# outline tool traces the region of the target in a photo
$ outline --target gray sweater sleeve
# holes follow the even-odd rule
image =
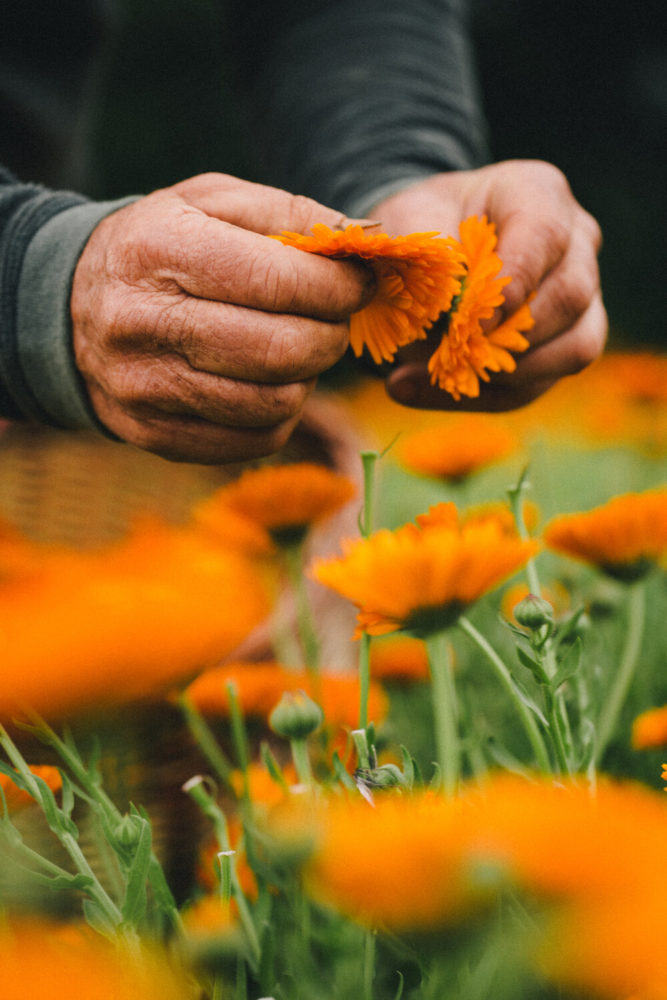
[[[246,51],[250,53],[246,79],[264,161],[264,179],[295,192],[303,193],[352,216],[364,215],[380,199],[437,172],[480,166],[487,158],[485,121],[482,114],[467,29],[465,0],[312,0],[307,6],[297,0],[274,0],[268,20],[266,4],[244,0],[241,29],[246,31]]]
[[[90,405],[73,357],[69,305],[71,285],[77,261],[92,231],[101,219],[129,201],[95,203],[71,192],[51,192],[37,185],[19,183],[4,169],[0,167],[0,416],[28,419],[63,427],[102,429]]]

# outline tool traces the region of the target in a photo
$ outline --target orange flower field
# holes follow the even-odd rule
[[[3,670],[0,688],[0,998],[214,1000],[667,1000],[667,879],[662,861],[667,841],[667,588],[667,358],[647,351],[613,351],[516,413],[411,412],[390,401],[379,379],[362,375],[317,391],[333,418],[338,450],[314,455],[313,440],[269,460],[219,470],[189,491],[177,511],[142,493],[112,536],[81,545],[28,518],[14,522],[6,488],[0,495],[0,636]],[[473,216],[453,239],[430,233],[391,237],[372,226],[281,235],[286,251],[362,258],[376,271],[377,295],[351,322],[352,347],[381,363],[430,331],[432,378],[453,400],[475,399],[483,382],[512,369],[531,333],[529,302],[490,334],[485,323],[504,299],[493,225]],[[169,490],[182,480],[169,466]]]

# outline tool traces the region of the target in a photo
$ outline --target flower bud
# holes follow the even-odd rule
[[[126,814],[117,825],[115,831],[115,837],[118,845],[122,848],[128,850],[133,850],[138,844],[141,833],[143,822],[140,817]]]
[[[553,624],[554,617],[552,605],[543,598],[531,593],[518,603],[514,610],[514,616],[519,625],[531,631],[536,631],[544,626]]]
[[[302,691],[284,693],[280,701],[272,711],[269,717],[269,724],[272,730],[277,734],[291,740],[303,740],[317,729],[323,721],[323,713],[321,708]]]

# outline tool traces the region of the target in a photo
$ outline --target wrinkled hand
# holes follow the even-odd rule
[[[430,385],[426,363],[439,338],[418,342],[397,356],[398,363],[387,379],[387,390],[399,403],[418,408],[504,410],[520,406],[540,395],[561,377],[576,373],[593,361],[604,348],[608,324],[600,290],[597,256],[602,238],[596,221],[576,201],[563,174],[555,166],[539,161],[504,161],[475,170],[436,175],[397,194],[373,208],[369,214],[380,221],[385,231],[395,233],[436,230],[446,235],[457,235],[459,222],[470,215],[485,215],[497,225],[498,252],[504,264],[502,272],[513,279],[504,289],[505,305],[491,323],[491,328],[517,309],[533,291],[536,295],[530,306],[536,323],[527,335],[532,345],[525,354],[516,355],[517,369],[511,374],[495,374],[482,386],[479,398],[455,402],[446,392]]]
[[[106,217],[94,230],[76,268],[71,299],[75,356],[93,406],[101,422],[121,439],[170,459],[214,463],[257,458],[277,451],[290,436],[319,374],[340,359],[348,343],[347,318],[373,296],[372,272],[354,262],[330,260],[284,246],[266,236],[287,229],[306,233],[316,221],[336,226],[341,215],[305,198],[219,174],[205,174],[156,192]]]

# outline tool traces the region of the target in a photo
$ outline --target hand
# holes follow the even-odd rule
[[[266,236],[287,229],[306,233],[316,221],[333,226],[341,222],[340,214],[302,197],[218,174],[205,174],[156,192],[106,217],[94,230],[76,267],[71,298],[75,357],[96,413],[104,425],[123,440],[173,460],[218,463],[256,458],[278,451],[291,434],[320,373],[335,363],[347,349],[348,317],[373,297],[372,272],[358,263],[328,259],[283,246]]]
[[[530,307],[536,323],[527,335],[532,345],[525,354],[516,355],[517,367],[513,374],[492,374],[490,383],[483,384],[478,399],[463,398],[458,404],[445,391],[430,385],[426,362],[439,339],[418,342],[397,355],[398,363],[387,379],[388,394],[404,405],[432,409],[507,410],[529,403],[562,377],[578,372],[600,355],[606,339],[607,321],[600,289],[597,258],[602,236],[595,220],[577,203],[563,174],[555,167],[540,161],[508,161],[473,170],[436,175],[403,191],[375,206],[369,213],[390,234],[434,230],[456,237],[459,223],[468,216],[486,214],[496,225],[498,240],[497,251],[504,264],[502,273],[513,277],[504,290],[506,303],[490,325],[491,329],[520,306],[532,291],[536,293]]]

